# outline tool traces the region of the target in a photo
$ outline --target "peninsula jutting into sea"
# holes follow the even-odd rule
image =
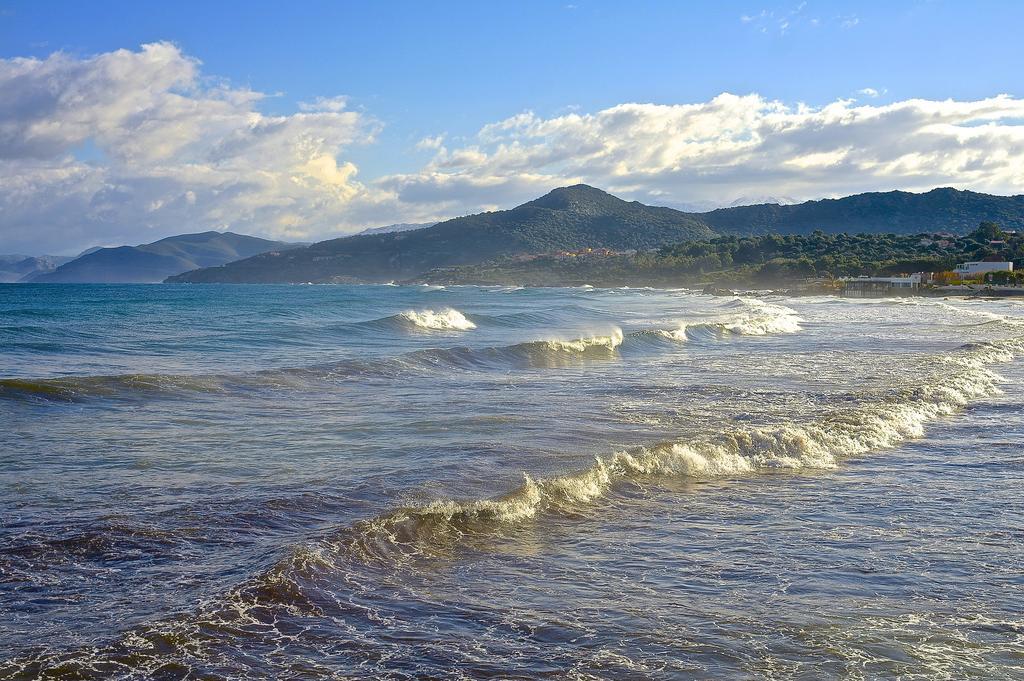
[[[131,3],[0,0],[0,680],[568,680],[1024,680],[1024,269],[1024,93],[1019,92],[1021,3],[886,2],[456,2]]]

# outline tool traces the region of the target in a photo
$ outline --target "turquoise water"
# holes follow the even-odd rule
[[[1024,307],[1012,301],[717,298],[686,291],[442,287],[9,285],[0,293],[0,678],[823,678],[1021,678],[1024,674],[1024,496],[1024,407],[1021,397]]]

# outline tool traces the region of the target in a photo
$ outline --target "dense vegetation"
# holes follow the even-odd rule
[[[886,275],[924,271],[936,272],[951,270],[958,262],[1001,256],[1015,260],[1016,265],[1024,264],[1024,237],[1004,235],[994,223],[983,223],[977,230],[964,237],[948,239],[929,234],[907,235],[881,234],[827,234],[818,230],[809,235],[769,235],[749,237],[730,236],[665,246],[655,251],[604,255],[600,254],[547,255],[531,258],[509,259],[472,266],[433,271],[424,278],[428,281],[454,283],[549,285],[676,285],[700,282],[776,285],[806,278],[827,278],[864,275]],[[993,245],[994,239],[1007,242]]]
[[[990,220],[999,223],[1006,229],[1024,229],[1024,196],[997,196],[948,188],[940,188],[920,194],[899,191],[860,194],[838,199],[829,199],[784,206],[767,204],[722,209],[699,215],[701,219],[719,234],[749,235],[774,233],[793,234],[809,234],[816,230],[828,232],[917,234],[944,231],[963,234],[973,229],[981,221]]]

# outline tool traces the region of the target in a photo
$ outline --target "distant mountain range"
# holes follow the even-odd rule
[[[169,282],[285,283],[290,282],[379,282],[414,278],[436,268],[475,264],[505,257],[602,247],[617,251],[650,249],[683,241],[706,239],[717,235],[808,234],[814,231],[910,234],[947,231],[966,234],[984,220],[997,221],[1006,229],[1024,229],[1024,196],[1003,197],[945,188],[919,194],[898,191],[861,194],[843,198],[782,205],[783,198],[756,205],[721,208],[700,214],[629,202],[587,185],[560,188],[514,209],[466,216],[409,231],[365,234],[330,240],[285,252],[265,253],[217,267],[196,270],[168,278]]]
[[[73,259],[73,256],[28,256],[20,254],[0,255],[0,283],[10,283],[30,280],[34,276],[53,271],[61,265]]]
[[[733,206],[695,213],[625,201],[586,184],[558,189],[512,209],[471,215],[435,223],[403,223],[365,230],[355,235],[307,245],[281,242],[227,232],[207,232],[169,237],[149,244],[111,248],[91,248],[74,257],[50,256],[0,255],[0,282],[146,283],[163,281],[176,282],[294,283],[309,282],[379,282],[417,278],[434,269],[478,264],[509,257],[596,248],[617,251],[641,251],[686,241],[700,240],[722,235],[807,234],[819,229],[825,232],[918,234],[939,232],[968,233],[982,221],[995,221],[1006,229],[1024,230],[1024,196],[999,196],[942,188],[919,194],[898,191],[866,194],[793,204],[785,197],[742,198],[736,201],[765,201],[754,205]]]
[[[799,203],[799,201],[790,197],[765,195],[745,195],[730,201],[701,200],[674,204],[675,208],[684,212],[693,213],[704,213],[721,208],[762,204],[774,204],[787,205]]]
[[[712,209],[727,207],[734,207],[767,204],[790,205],[802,203],[794,198],[784,196],[756,195],[754,196],[743,196],[736,199],[724,206],[716,206]]]
[[[170,276],[199,268],[212,267],[267,251],[293,248],[302,244],[292,244],[228,232],[209,231],[201,233],[180,235],[141,245],[89,249],[77,258],[70,259],[47,271],[39,271],[21,280],[36,283],[149,283],[160,282]]]
[[[173,282],[257,282],[261,283],[386,281],[414,277],[436,267],[470,264],[504,256],[593,247],[620,249],[645,249],[679,241],[710,237],[713,231],[693,216],[668,208],[652,207],[625,201],[584,184],[555,190],[542,197],[509,210],[477,214],[444,221],[427,228],[404,232],[354,236],[326,241],[279,254],[264,254],[220,267],[204,269],[169,278]]]

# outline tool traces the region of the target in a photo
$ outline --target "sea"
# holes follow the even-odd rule
[[[0,285],[0,679],[1023,679],[1024,663],[1024,362],[1024,305],[1017,300],[789,298],[757,293],[723,297],[686,290],[415,286],[93,285]]]

